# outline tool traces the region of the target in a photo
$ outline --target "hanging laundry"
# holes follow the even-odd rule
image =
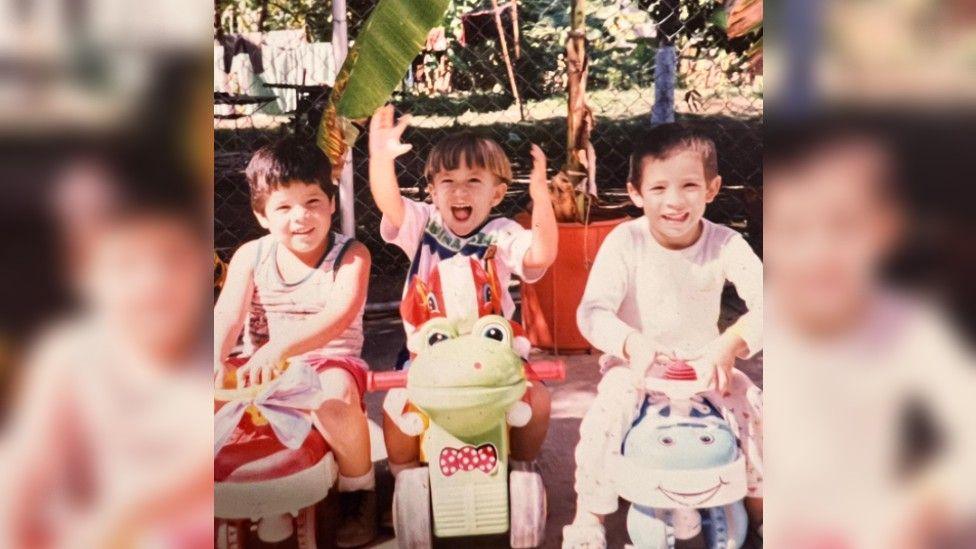
[[[240,53],[248,54],[254,74],[260,74],[264,72],[261,48],[261,41],[259,33],[250,33],[246,34],[223,34],[214,39],[223,47],[223,65],[225,73],[230,73],[232,68],[233,58]]]

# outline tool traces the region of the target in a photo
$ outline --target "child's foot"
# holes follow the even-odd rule
[[[341,548],[349,548],[362,546],[374,539],[377,535],[376,516],[376,490],[361,490],[350,492],[339,492],[341,514],[340,524],[337,533],[336,545]]]
[[[585,523],[575,522],[563,528],[563,536],[562,549],[606,549],[605,529],[603,525],[598,523],[591,524]]]

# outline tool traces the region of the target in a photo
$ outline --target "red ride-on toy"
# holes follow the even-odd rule
[[[321,434],[311,426],[310,411],[318,407],[322,399],[318,379],[307,366],[296,364],[287,368],[281,376],[268,384],[240,389],[215,390],[215,437],[214,482],[215,547],[222,549],[243,548],[250,537],[265,543],[278,543],[294,536],[299,549],[312,549],[316,547],[315,505],[327,496],[337,477],[338,469],[333,455]],[[225,385],[233,385],[233,375],[228,375]]]

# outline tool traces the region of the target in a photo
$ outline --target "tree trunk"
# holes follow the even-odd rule
[[[593,125],[592,113],[586,102],[586,85],[588,66],[585,43],[585,0],[573,0],[571,11],[571,30],[568,37],[566,48],[568,108],[567,127],[567,162],[564,170],[574,191],[575,212],[574,216],[577,221],[583,221],[587,201],[586,194],[595,194],[595,163],[590,137]],[[557,215],[563,216],[557,207]]]
[[[268,15],[269,9],[269,0],[262,0],[261,7],[257,24],[257,30],[262,33],[265,31],[266,21]]]

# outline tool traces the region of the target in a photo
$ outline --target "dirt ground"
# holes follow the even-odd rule
[[[563,526],[571,522],[575,511],[575,493],[573,487],[575,464],[573,452],[579,437],[578,431],[580,420],[592,401],[600,376],[597,364],[598,353],[560,357],[567,365],[566,381],[550,385],[553,403],[550,430],[538,461],[547,489],[549,505],[549,519],[543,548],[558,548],[561,544],[561,533]],[[398,318],[392,317],[367,319],[364,357],[375,371],[391,370],[403,342],[403,333]],[[382,394],[369,394],[366,400],[373,434],[374,448],[381,502],[388,502],[393,484],[385,465],[385,453],[380,430]],[[620,510],[607,519],[608,547],[617,549],[629,542],[625,528],[626,502],[621,502]],[[760,386],[762,385],[762,355],[749,361],[736,365]],[[395,548],[396,544],[391,531],[386,531],[371,547]],[[488,540],[484,546],[504,547],[506,539]],[[463,547],[483,546],[473,540],[464,540]],[[553,357],[536,351],[532,359],[545,359]],[[746,547],[761,547],[761,542],[749,539]],[[725,319],[735,316],[735,312],[725,307]],[[459,547],[455,540],[444,547]]]

